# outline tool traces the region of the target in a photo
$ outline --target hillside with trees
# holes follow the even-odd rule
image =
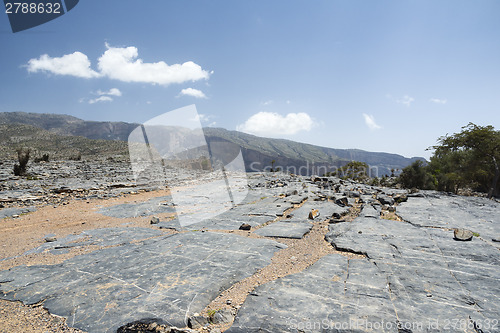
[[[459,133],[438,138],[438,144],[432,147],[434,154],[427,165],[421,161],[417,161],[404,168],[399,178],[401,185],[407,188],[432,189],[456,193],[465,189],[487,193],[488,198],[500,196],[500,131],[491,126],[480,126],[469,122]]]

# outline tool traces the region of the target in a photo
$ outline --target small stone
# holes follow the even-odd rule
[[[343,207],[347,206],[348,205],[348,201],[347,197],[344,196],[344,197],[339,198],[335,200],[335,203],[340,206]]]
[[[229,305],[233,304],[232,303],[232,301],[233,300],[230,299],[226,300],[226,304]]]
[[[154,216],[153,216],[150,221],[150,224],[157,224],[161,221],[160,220],[158,217]]]
[[[158,326],[158,324],[154,322],[150,324],[149,323],[148,330],[154,331],[152,330],[156,330],[156,329]]]
[[[13,215],[12,214],[12,218],[17,218],[21,217],[17,214]]]
[[[312,209],[309,214],[309,219],[313,220],[319,216],[320,215],[319,210],[315,209]]]
[[[51,236],[46,236],[45,239],[46,242],[53,242],[57,241],[57,238],[55,236],[49,235]]]
[[[251,225],[244,223],[240,225],[239,230],[251,230]]]
[[[473,232],[469,230],[459,228],[454,230],[454,239],[460,241],[471,241],[473,237]]]

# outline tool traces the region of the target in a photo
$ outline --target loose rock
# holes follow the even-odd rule
[[[244,223],[239,227],[239,230],[247,230],[245,231],[251,230],[251,225]]]
[[[473,232],[469,230],[460,228],[454,230],[454,239],[460,241],[471,241],[473,237]]]

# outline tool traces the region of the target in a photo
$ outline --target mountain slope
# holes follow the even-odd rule
[[[139,125],[137,124],[122,122],[109,122],[87,121],[69,115],[51,114],[28,113],[22,112],[4,112],[0,114],[0,124],[22,124],[35,126],[59,135],[63,135],[82,136],[91,139],[118,140],[127,141],[129,133]]]
[[[293,173],[321,175],[328,171],[332,171],[352,160],[364,162],[371,166],[373,175],[389,174],[391,169],[401,169],[419,158],[407,158],[401,155],[378,152],[371,152],[355,149],[336,149],[295,142],[289,140],[264,138],[244,133],[217,128],[204,128],[205,135],[208,143],[216,141],[223,141],[230,142],[240,147],[246,164],[247,171],[260,171],[273,165]],[[46,131],[45,136],[49,133],[59,136],[78,136],[90,139],[98,139],[113,140],[121,143],[119,147],[111,147],[109,151],[115,153],[125,148],[129,133],[138,126],[138,124],[119,122],[108,122],[86,121],[68,115],[15,112],[0,113],[0,125],[19,124],[35,126]],[[50,141],[42,141],[50,147]],[[36,140],[31,140],[32,144],[36,145]],[[99,146],[102,142],[93,142]],[[86,147],[85,152],[92,153]],[[84,147],[92,142],[85,142]],[[7,141],[2,141],[3,146]]]
[[[90,157],[94,156],[107,157],[119,155],[124,156],[128,155],[128,150],[127,143],[122,141],[94,140],[79,136],[69,136],[59,135],[34,126],[22,124],[0,124],[0,158],[5,159],[17,159],[16,149],[26,147],[32,150],[31,156],[35,158],[40,157],[45,153],[49,154],[50,159],[65,159],[78,158],[78,156]]]

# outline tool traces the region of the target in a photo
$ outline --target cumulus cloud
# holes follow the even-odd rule
[[[101,96],[95,99],[90,99],[88,103],[91,104],[102,102],[110,102],[114,99],[108,96]]]
[[[397,103],[405,105],[408,107],[410,107],[412,102],[414,101],[414,98],[411,97],[407,95],[403,96],[403,97],[396,100]]]
[[[46,54],[42,55],[38,58],[30,59],[26,65],[28,72],[46,72],[59,75],[66,75],[83,78],[90,78],[105,77],[125,82],[134,82],[166,85],[191,81],[196,81],[209,78],[213,71],[210,72],[203,70],[201,66],[191,61],[188,61],[181,64],[175,64],[169,65],[163,61],[148,63],[139,58],[139,53],[137,48],[132,46],[128,47],[111,47],[106,43],[107,50],[99,57],[97,64],[98,71],[92,70],[90,61],[86,55],[80,52],[76,52],[60,57],[51,57]]]
[[[200,90],[192,88],[181,89],[180,95],[185,96],[191,96],[197,98],[207,98],[207,96]]]
[[[99,90],[95,93],[98,95],[102,95],[117,96],[122,96],[122,92],[117,88],[112,88],[108,91],[105,91]]]
[[[145,63],[142,59],[138,59],[138,49],[132,46],[123,48],[117,47],[112,47],[106,44],[107,49],[104,53],[98,60],[98,67],[101,73],[107,77],[125,82],[139,82],[166,85],[174,83],[181,83],[189,81],[195,81],[209,78],[210,73],[204,70],[197,64],[191,61],[185,62],[182,64],[177,64],[169,65],[162,61],[151,63]]]
[[[447,103],[447,99],[441,99],[435,98],[431,98],[430,101],[437,104],[445,104]]]
[[[66,75],[84,78],[92,78],[99,77],[100,74],[91,69],[91,63],[87,56],[80,52],[75,52],[71,54],[65,55],[61,57],[51,57],[46,54],[42,55],[37,59],[30,59],[26,65],[28,72],[46,72],[58,75]]]
[[[366,125],[371,129],[369,130],[376,130],[381,128],[381,126],[380,126],[376,123],[374,118],[373,115],[370,115],[363,113],[364,120]]]
[[[270,136],[285,135],[292,135],[302,131],[310,131],[314,123],[311,117],[306,113],[290,113],[285,116],[271,112],[258,112],[250,117],[246,122],[238,126],[237,125],[237,130],[253,134]]]

